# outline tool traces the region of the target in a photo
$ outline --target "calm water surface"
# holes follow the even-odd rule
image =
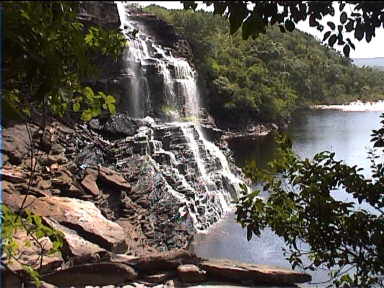
[[[336,159],[342,160],[351,165],[357,165],[365,169],[364,174],[369,175],[369,162],[366,158],[368,150],[373,147],[370,142],[371,130],[379,127],[381,112],[344,112],[335,110],[303,111],[292,123],[288,131],[293,143],[293,148],[299,156],[308,158],[313,156],[318,152],[326,150],[336,153]],[[282,250],[284,242],[269,230],[264,231],[260,238],[255,238],[248,242],[246,238],[246,231],[242,229],[240,225],[235,222],[233,214],[229,214],[224,220],[216,225],[209,233],[197,235],[194,247],[196,253],[202,257],[225,258],[247,262],[275,265],[290,268],[289,262],[284,258]],[[269,160],[273,159],[276,147],[271,136],[265,136],[252,142],[231,145],[235,158],[236,163],[242,168],[247,162],[254,159],[259,167],[264,167]],[[328,279],[326,271],[318,271],[312,274],[314,282],[321,282]],[[350,196],[339,190],[334,197],[340,200],[351,200]]]

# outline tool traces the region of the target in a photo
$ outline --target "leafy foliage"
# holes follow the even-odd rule
[[[98,72],[95,65],[95,59],[101,55],[105,55],[116,61],[126,44],[126,38],[117,31],[105,30],[100,27],[83,25],[77,18],[79,3],[59,1],[45,1],[35,2],[21,1],[19,2],[2,2],[1,7],[5,14],[4,21],[4,84],[2,88],[2,94],[3,120],[7,120],[31,115],[32,110],[50,112],[61,117],[69,108],[81,113],[81,118],[86,121],[100,114],[103,108],[111,113],[115,113],[115,100],[113,96],[107,95],[101,91],[94,92],[91,87],[83,87],[82,82]],[[40,259],[49,254],[58,252],[63,245],[62,234],[42,223],[42,218],[31,213],[22,206],[17,213],[11,211],[8,207],[4,205],[1,212],[2,227],[1,236],[4,257],[1,261],[17,261],[39,287],[39,274],[30,263],[22,263],[18,256],[21,252],[13,235],[20,231],[24,231],[34,240],[23,244],[41,246],[41,252]],[[40,241],[42,237],[49,237],[53,245],[49,252],[44,250]],[[33,159],[33,148],[30,155]],[[33,173],[35,168],[31,167]]]
[[[186,37],[192,45],[194,60],[198,70],[201,90],[204,95],[203,99],[216,119],[222,119],[232,123],[242,122],[244,127],[249,120],[270,121],[276,121],[287,119],[296,108],[313,104],[335,104],[348,102],[356,99],[367,100],[373,100],[382,99],[384,95],[382,85],[384,78],[384,73],[368,68],[359,68],[351,64],[350,60],[334,50],[320,45],[318,41],[308,34],[297,31],[290,33],[281,33],[280,29],[276,27],[266,29],[265,33],[256,38],[244,42],[240,33],[229,36],[227,32],[231,29],[224,17],[203,11],[193,12],[189,10],[169,10],[156,6],[148,6],[145,10],[155,14],[174,25],[175,29]],[[283,30],[292,28],[292,24],[288,22]],[[216,6],[224,2],[217,2]]]
[[[249,167],[246,172],[255,180],[261,182],[264,190],[270,192],[268,199],[264,200],[259,197],[260,191],[249,193],[244,188],[244,195],[238,200],[236,213],[238,223],[247,228],[249,240],[254,233],[257,237],[264,228],[269,227],[278,235],[283,238],[288,248],[288,259],[294,268],[298,266],[304,269],[314,270],[319,267],[332,271],[333,283],[336,287],[371,287],[375,284],[383,286],[381,276],[384,271],[384,251],[382,245],[384,238],[384,199],[383,195],[384,187],[384,170],[381,157],[384,137],[384,128],[373,131],[372,138],[375,150],[371,151],[368,156],[371,162],[371,178],[365,178],[361,173],[361,169],[355,166],[351,167],[340,161],[335,160],[335,154],[328,152],[319,153],[312,159],[300,159],[291,151],[290,144],[284,137],[280,137],[280,148],[278,157],[269,166],[267,170],[260,170]],[[342,189],[355,198],[354,202],[339,201],[333,198],[332,191]],[[358,205],[362,203],[369,208],[364,208]],[[384,127],[384,120],[381,120],[382,127]]]
[[[43,246],[40,249],[42,254],[38,255],[41,261],[44,256],[51,255],[60,252],[60,250],[63,245],[63,234],[43,224],[41,216],[36,215],[25,209],[23,217],[18,213],[13,212],[12,210],[5,205],[2,205],[1,215],[2,231],[1,229],[2,251],[3,255],[8,262],[15,261],[21,265],[38,287],[40,286],[40,274],[28,263],[24,263],[21,257],[19,257],[23,247],[20,247],[14,237],[15,234],[19,231],[25,231],[29,237],[34,243],[32,244],[30,240],[26,240],[22,245],[27,247],[34,244],[38,246],[42,244],[41,239],[44,237],[49,237],[52,242],[52,247],[46,251]],[[39,263],[35,263],[35,267],[39,267]]]
[[[384,24],[384,19],[381,14],[384,9],[384,3],[379,1],[375,2],[368,1],[309,1],[305,2],[301,1],[202,1],[208,6],[213,6],[215,14],[222,15],[229,19],[231,29],[230,30],[231,34],[236,32],[241,26],[243,38],[247,39],[251,36],[254,38],[266,33],[266,28],[271,25],[278,25],[282,33],[286,31],[292,32],[298,23],[303,22],[307,22],[311,26],[322,32],[324,36],[323,43],[328,39],[327,44],[332,47],[336,44],[343,47],[343,54],[348,57],[351,49],[356,49],[350,38],[345,37],[346,32],[354,32],[354,38],[360,41],[364,38],[368,43],[375,35],[376,28],[380,29]],[[332,21],[328,21],[325,27],[324,20],[325,16],[335,16],[336,8],[340,13],[337,25]],[[182,1],[185,8],[189,8],[196,9],[197,5],[194,1]]]
[[[53,1],[31,2],[24,1],[22,2],[4,2],[2,5],[6,15],[4,23],[6,30],[4,38],[5,47],[4,64],[5,74],[3,101],[6,112],[11,111],[13,113],[28,112],[32,104],[43,109],[47,109],[57,115],[62,116],[67,109],[72,107],[82,111],[83,120],[89,119],[89,115],[95,116],[99,114],[103,105],[112,113],[115,105],[104,95],[100,93],[86,93],[90,88],[84,89],[81,84],[85,78],[98,72],[92,62],[97,55],[111,55],[114,59],[118,57],[126,43],[124,36],[116,31],[108,31],[98,27],[91,27],[87,29],[76,17],[79,3],[73,2]],[[82,103],[82,110],[77,106]],[[12,117],[11,112],[6,115]]]

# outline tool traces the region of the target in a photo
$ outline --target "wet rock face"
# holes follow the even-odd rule
[[[113,29],[118,29],[120,25],[120,20],[117,9],[116,4],[112,2],[106,1],[91,2],[89,1],[80,1],[80,7],[78,15],[78,19],[84,23],[86,23],[89,25],[99,25],[105,28]]]
[[[120,26],[120,20],[116,4],[114,2],[106,1],[80,1],[79,6],[79,10],[76,18],[85,26],[84,30],[85,30],[92,26],[100,26],[105,29],[117,31]],[[96,91],[102,91],[112,95],[119,99],[120,97],[120,92],[121,88],[118,83],[118,80],[120,76],[121,62],[114,59],[112,57],[99,54],[92,60],[97,68],[99,73],[95,73],[94,77],[90,76],[89,79],[84,79],[83,85],[92,87]]]
[[[143,191],[147,190],[148,199],[141,199],[140,203],[159,219],[160,228],[165,226],[159,213],[163,210],[167,212],[164,219],[170,218],[175,223],[181,223],[190,231],[192,226],[198,230],[203,230],[219,220],[225,212],[226,208],[223,203],[229,203],[230,199],[236,196],[238,189],[227,175],[230,171],[223,172],[225,167],[222,159],[217,155],[218,151],[210,149],[193,124],[156,124],[150,121],[145,122],[131,119],[138,127],[134,136],[115,141],[113,149],[117,167],[123,171],[133,166],[132,161],[140,156],[146,158],[147,162],[142,169],[147,172],[138,177],[140,185],[132,186],[134,195],[138,195]],[[168,245],[174,246],[172,240]]]
[[[179,57],[183,57],[191,60],[193,56],[191,47],[187,40],[181,35],[176,32],[174,26],[166,22],[158,17],[154,15],[144,13],[137,9],[132,8],[129,11],[132,20],[136,21],[142,25],[151,36],[155,38],[158,43],[163,46],[171,48],[174,55]]]

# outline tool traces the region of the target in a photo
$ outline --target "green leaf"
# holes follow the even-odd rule
[[[105,100],[106,103],[116,103],[116,101],[115,97],[114,97],[110,95],[108,95]]]
[[[295,29],[295,25],[292,20],[287,19],[285,22],[285,28],[290,32],[291,32]]]
[[[248,226],[247,229],[247,239],[249,242],[252,238],[252,231],[251,227]]]
[[[73,104],[73,110],[74,112],[78,112],[80,109],[80,103],[77,102]]]
[[[328,40],[328,42],[329,46],[333,47],[337,39],[337,37],[334,33]]]
[[[230,27],[230,34],[234,34],[239,28],[242,24],[244,20],[248,15],[249,13],[247,9],[243,3],[239,2],[241,4],[239,5],[230,5],[229,7],[230,17],[229,15]]]
[[[327,24],[331,29],[331,30],[335,30],[336,27],[334,23],[330,21],[328,21]]]
[[[362,26],[361,25],[357,25],[359,26],[356,26],[354,34],[355,38],[360,41],[361,40],[363,39],[364,35],[364,31]]]
[[[114,104],[110,103],[106,106],[108,106],[108,110],[111,114],[115,114],[116,112],[116,106]]]
[[[343,48],[343,52],[346,57],[349,57],[350,52],[350,48],[348,44],[346,44]]]
[[[93,117],[93,113],[91,109],[87,109],[85,110],[84,110],[81,116],[81,119],[84,121],[90,121]]]
[[[342,12],[340,16],[340,20],[341,24],[344,24],[347,20],[347,16],[346,12]]]
[[[83,94],[89,99],[91,99],[95,97],[94,93],[92,89],[93,88],[91,88],[87,86],[87,88],[86,86],[83,90]]]
[[[349,20],[349,21],[345,26],[347,32],[349,32],[353,31],[354,27],[354,23],[356,23],[352,20]]]
[[[330,35],[331,35],[331,31],[329,31],[325,33],[323,39],[323,41],[327,40]]]

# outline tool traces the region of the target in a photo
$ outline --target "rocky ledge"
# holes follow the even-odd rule
[[[251,283],[288,284],[309,281],[309,275],[247,264],[201,259],[187,252],[188,248],[196,229],[205,229],[220,219],[223,209],[213,193],[224,186],[231,192],[230,182],[217,171],[223,168],[218,159],[204,148],[202,141],[196,138],[207,171],[212,174],[215,185],[202,189],[204,184],[198,181],[197,164],[189,157],[193,154],[182,136],[182,129],[172,125],[157,125],[153,119],[133,119],[117,114],[113,119],[92,121],[87,125],[74,125],[70,127],[53,120],[43,130],[37,125],[13,124],[3,129],[3,145],[1,149],[3,160],[1,175],[4,203],[15,212],[24,207],[42,218],[44,224],[62,233],[64,243],[61,253],[50,254],[53,243],[49,237],[36,239],[20,228],[13,236],[19,248],[15,257],[21,261],[5,262],[5,287],[21,287],[17,282],[27,278],[21,266],[26,263],[41,273],[45,282],[59,287],[75,287],[113,285],[129,285],[123,287],[177,286],[181,283],[192,283],[210,281],[233,281],[240,284],[244,281]],[[199,137],[194,127],[186,125],[184,129],[189,129],[192,137]],[[234,173],[241,173],[231,166]]]
[[[132,288],[137,287],[185,287],[213,282],[217,284],[221,283],[241,285],[249,287],[253,286],[266,285],[292,286],[296,284],[310,281],[311,277],[306,274],[270,266],[241,263],[227,260],[209,259],[200,258],[184,250],[174,250],[169,252],[165,252],[143,257],[131,257],[126,255],[116,254],[101,262],[78,265],[59,270],[46,274],[42,277],[45,287],[88,287],[99,286]],[[18,287],[10,285],[17,285],[17,278],[8,270],[4,287]]]

